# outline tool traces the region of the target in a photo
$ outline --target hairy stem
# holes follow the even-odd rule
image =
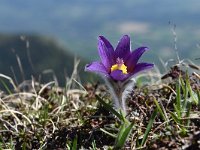
[[[108,87],[110,91],[110,93],[112,97],[114,105],[117,110],[120,110],[121,109],[126,116],[127,109],[126,111],[126,103],[127,95],[129,92],[129,88],[132,87],[130,83],[132,82],[116,82],[106,79],[105,78],[105,82]]]

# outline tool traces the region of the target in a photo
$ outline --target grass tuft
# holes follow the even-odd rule
[[[139,84],[134,86],[127,97],[127,114],[126,116],[118,110],[115,110],[112,106],[111,99],[106,86],[99,83],[88,84],[82,85],[77,76],[77,70],[71,77],[66,80],[66,87],[59,87],[56,81],[54,81],[44,84],[34,81],[36,80],[25,81],[21,84],[15,85],[12,79],[6,75],[0,74],[1,81],[5,80],[9,82],[1,82],[7,90],[7,92],[2,91],[0,95],[0,149],[91,149],[95,150],[102,149],[160,149],[164,148],[171,149],[189,149],[192,147],[198,148],[198,143],[200,120],[200,90],[199,74],[196,72],[191,73],[181,69],[180,66],[174,66],[161,79],[161,75],[150,73],[147,80],[141,83],[141,77]],[[155,82],[157,78],[160,78],[159,82]],[[12,88],[6,84],[12,84]],[[78,61],[75,65],[77,69]],[[149,79],[151,84],[147,84]]]

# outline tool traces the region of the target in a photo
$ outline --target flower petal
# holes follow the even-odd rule
[[[123,81],[129,77],[129,75],[127,74],[123,74],[121,70],[114,70],[116,71],[112,71],[110,75],[113,79],[119,81]]]
[[[108,40],[104,37],[103,36],[99,36],[98,41],[98,47],[99,55],[103,64],[107,70],[108,71],[110,70],[111,66],[115,63],[114,60],[115,62],[115,57],[114,50],[112,46]]]
[[[142,54],[146,51],[149,50],[147,47],[140,47],[138,48],[131,53],[127,58],[127,60],[125,60],[125,65],[127,66],[128,70],[128,72],[133,72],[133,70],[135,67]]]
[[[104,75],[109,76],[109,75],[106,69],[102,63],[100,62],[92,62],[91,64],[87,64],[85,68],[85,71],[87,71],[99,73]]]
[[[99,37],[104,43],[109,50],[114,51],[114,48],[113,47],[107,39],[103,36],[99,36]]]
[[[132,75],[134,75],[142,71],[147,70],[153,68],[154,64],[148,63],[138,63],[135,67],[133,73],[132,71]]]
[[[131,50],[130,45],[130,37],[128,35],[124,35],[120,40],[116,48],[115,53],[117,59],[118,57],[121,58],[125,59],[129,54],[130,56],[130,48]]]

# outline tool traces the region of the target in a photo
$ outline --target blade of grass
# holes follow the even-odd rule
[[[187,89],[185,85],[185,83],[182,77],[179,78],[181,88],[183,92],[184,97],[186,94],[186,89]]]
[[[154,102],[156,105],[158,110],[161,115],[161,116],[163,119],[163,120],[167,121],[167,119],[165,115],[158,102],[156,99],[157,98],[154,98]]]
[[[92,143],[92,150],[97,150],[95,139]]]
[[[174,112],[169,111],[170,114],[174,121],[179,124],[180,122],[180,120]]]
[[[176,111],[176,116],[180,121],[181,115],[180,117],[178,111],[179,113],[179,111],[176,105],[177,104],[173,104],[175,110],[174,115]]]
[[[187,73],[186,78],[186,85],[188,89],[190,95],[195,104],[198,105],[198,102],[197,95],[192,89],[190,85],[189,77]]]
[[[129,123],[128,127],[126,124],[128,123],[124,123],[122,126],[122,128],[119,133],[119,135],[116,140],[116,143],[114,149],[122,149],[131,131],[133,127],[134,123]]]
[[[186,118],[189,118],[192,106],[192,104],[190,103],[188,103],[188,108],[186,114]],[[190,122],[190,119],[187,119],[186,124],[186,126],[189,126]]]
[[[198,89],[197,93],[198,99],[200,103],[200,91]]]
[[[3,78],[7,79],[11,84],[16,91],[18,91],[18,89],[14,82],[12,78],[3,74],[0,73],[0,77]]]
[[[96,95],[96,99],[109,111],[115,115],[121,120],[125,120],[124,119],[121,114],[116,111],[112,106],[103,101],[102,97],[101,99],[98,95]]]
[[[73,141],[72,148],[72,150],[77,150],[77,136],[76,136]]]
[[[180,82],[181,88],[183,92],[182,96],[183,94],[183,106],[182,104],[183,109],[186,109],[187,104],[188,100],[188,89],[185,82],[184,82],[183,78],[180,78]]]
[[[5,89],[8,93],[10,96],[12,93],[11,91],[5,82],[1,79],[0,80],[0,81]]]
[[[100,128],[100,132],[101,131],[109,135],[114,138],[117,138],[117,135],[115,135],[107,131],[102,128]]]
[[[179,118],[181,118],[181,98],[180,85],[180,78],[179,80],[176,84],[176,105],[175,103],[176,107],[176,111]]]
[[[150,131],[152,127],[154,121],[157,115],[158,110],[156,109],[155,109],[150,119],[144,134],[140,147],[142,147],[145,143],[149,134]]]
[[[115,145],[116,145],[119,143],[121,136],[122,138],[123,132],[124,132],[126,127],[125,123],[123,123],[120,127],[120,129],[118,133],[115,141]],[[116,147],[118,146],[114,146]]]
[[[197,93],[198,101],[198,107],[200,107],[200,91],[198,89]]]

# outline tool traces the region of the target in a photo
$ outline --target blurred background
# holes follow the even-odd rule
[[[61,81],[65,80],[65,76],[70,75],[74,66],[74,56],[79,57],[81,61],[80,63],[79,72],[83,71],[85,63],[98,59],[97,44],[97,39],[98,35],[103,35],[109,39],[115,47],[122,34],[127,34],[131,36],[132,45],[132,49],[143,45],[148,46],[151,50],[142,57],[143,61],[153,62],[162,69],[161,60],[165,62],[176,57],[174,47],[175,36],[177,36],[176,45],[181,59],[188,58],[198,64],[200,55],[200,35],[200,0],[169,0],[165,1],[155,0],[128,0],[124,1],[118,0],[61,0],[57,1],[53,0],[0,0],[0,69],[2,73],[16,78],[16,83],[28,79],[33,75],[49,80],[44,74],[51,74],[50,79],[55,74]]]

